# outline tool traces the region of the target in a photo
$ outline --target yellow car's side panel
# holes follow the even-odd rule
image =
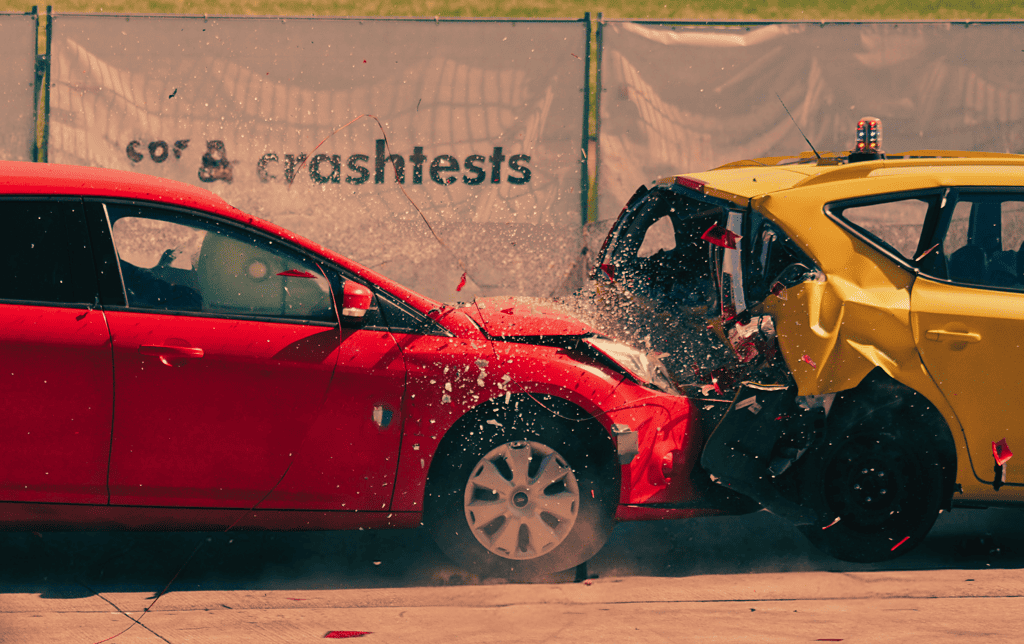
[[[991,443],[1006,439],[1011,450],[1024,454],[1024,417],[1021,413],[1024,390],[1019,373],[1024,362],[1024,293],[952,285],[920,277],[915,284],[912,299],[912,315],[914,339],[930,375],[948,398],[964,429],[975,475],[984,482],[983,488],[995,494],[989,498],[1023,497],[1024,491],[1013,487],[1003,487],[997,492],[990,486],[994,479]],[[1024,466],[1014,458],[1005,464],[1007,483],[1024,484]]]
[[[958,458],[957,480],[964,492],[958,499],[1024,500],[1024,492],[1005,486],[999,492],[976,479],[967,442],[958,416],[923,364],[911,323],[911,294],[915,275],[821,213],[824,199],[818,190],[795,190],[755,200],[754,208],[772,219],[808,253],[825,275],[825,282],[807,282],[788,289],[785,301],[771,295],[763,306],[774,318],[781,350],[803,396],[838,392],[855,387],[876,367],[883,369],[890,377],[922,394],[938,409],[950,427]],[[836,198],[849,198],[859,191],[845,185]],[[912,189],[925,188],[934,181],[916,182]]]

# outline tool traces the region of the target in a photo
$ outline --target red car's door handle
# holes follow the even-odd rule
[[[202,348],[194,347],[167,346],[151,345],[143,345],[139,347],[139,352],[144,355],[153,356],[158,357],[162,363],[168,366],[180,366],[190,359],[203,358],[204,352]]]

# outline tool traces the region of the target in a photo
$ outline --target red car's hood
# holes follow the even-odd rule
[[[461,310],[475,321],[488,336],[498,338],[542,336],[572,336],[593,333],[594,329],[583,322],[569,315],[557,311],[541,303],[521,298],[481,298]]]

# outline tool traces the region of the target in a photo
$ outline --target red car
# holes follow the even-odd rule
[[[616,520],[671,518],[721,512],[734,497],[691,474],[702,441],[692,401],[678,394],[655,358],[603,337],[574,318],[511,300],[490,299],[452,306],[425,298],[321,246],[239,211],[205,190],[167,180],[110,170],[0,161],[2,212],[0,318],[0,528],[45,530],[345,529],[426,526],[443,550],[464,566],[485,574],[528,575],[564,569],[585,561],[602,547]]]

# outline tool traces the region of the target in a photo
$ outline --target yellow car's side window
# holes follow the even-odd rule
[[[961,284],[1024,291],[1024,199],[1024,195],[1000,192],[962,192],[950,213],[941,242],[941,262],[934,262],[925,273]]]

